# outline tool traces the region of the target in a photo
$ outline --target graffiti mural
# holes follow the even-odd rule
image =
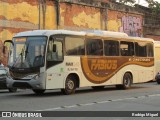
[[[124,13],[122,12],[109,10],[108,13],[108,22],[107,26],[108,30],[113,31],[119,32],[123,32],[128,34],[130,36],[142,37],[143,33],[143,28],[142,24],[143,26],[142,21],[143,17],[142,15],[134,14]]]
[[[141,37],[142,26],[142,22],[140,18],[132,16],[123,16],[121,19],[122,22],[122,26],[121,26],[119,31],[121,32],[125,32],[126,33],[130,36],[137,36]]]

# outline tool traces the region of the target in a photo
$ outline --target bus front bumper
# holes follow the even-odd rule
[[[23,79],[18,80],[14,80],[11,78],[7,78],[7,86],[8,88],[12,88],[15,87],[13,88],[27,89],[45,89],[45,87],[41,82],[41,81],[33,79],[27,80],[21,80]]]

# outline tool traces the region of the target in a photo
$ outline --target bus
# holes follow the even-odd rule
[[[155,51],[154,49],[155,53],[154,57],[155,59],[155,71],[156,75],[155,79],[158,84],[160,84],[160,41],[155,41],[154,44],[155,48],[154,46]]]
[[[32,89],[34,93],[41,94],[45,92],[45,90],[60,89],[65,94],[72,94],[76,92],[76,88],[87,87],[91,87],[94,89],[102,89],[108,85],[115,85],[119,89],[125,89],[130,88],[132,84],[146,82],[151,80],[155,77],[154,66],[154,39],[135,37],[130,37],[125,33],[105,31],[80,31],[58,30],[33,30],[19,33],[14,36],[12,40],[6,40],[5,43],[12,43],[10,46],[8,62],[8,70],[11,76],[7,78],[7,87],[12,88]]]

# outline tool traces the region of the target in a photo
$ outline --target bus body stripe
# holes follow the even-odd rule
[[[141,58],[141,59],[137,57],[138,58],[128,57],[122,59],[121,57],[114,57],[110,58],[104,57],[90,57],[84,56],[82,57],[81,58],[81,62],[82,70],[85,76],[90,82],[98,84],[103,83],[109,80],[109,78],[113,77],[119,70],[129,65],[136,65],[144,67],[150,67],[154,66],[154,58]],[[112,63],[112,61],[114,61],[117,60],[117,63],[113,62],[115,64],[111,64],[109,65],[109,62]],[[106,67],[108,64],[108,66],[116,66],[115,68],[113,67]],[[106,63],[103,61],[107,61]],[[103,64],[98,64],[101,63]],[[94,64],[96,65],[93,65]]]

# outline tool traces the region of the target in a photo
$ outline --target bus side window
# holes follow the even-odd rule
[[[54,48],[55,50],[54,45],[54,40],[50,40],[49,42],[47,54],[47,61],[54,61],[55,58],[53,54],[54,54]]]
[[[85,54],[84,39],[85,38],[71,36],[67,36],[65,39],[65,47],[66,55],[70,56],[83,55]]]
[[[135,44],[136,56],[145,57],[147,57],[147,44],[144,42],[136,42]]]
[[[101,39],[87,39],[86,42],[87,40],[86,44],[87,48],[86,46],[87,50],[87,55],[93,55],[102,56],[103,54],[103,43]]]
[[[48,50],[47,55],[47,61],[62,61],[62,57],[63,59],[62,54],[63,54],[62,51],[62,42],[58,41],[54,40],[56,41],[52,40],[50,41],[49,42]]]
[[[104,48],[106,57],[107,56],[119,56],[119,42],[114,40],[105,40],[104,43]]]
[[[133,42],[129,42],[121,41],[120,44],[121,55],[124,56],[133,56],[134,54],[134,43]]]
[[[153,57],[153,44],[152,43],[148,43],[147,46],[147,51],[148,57]]]

